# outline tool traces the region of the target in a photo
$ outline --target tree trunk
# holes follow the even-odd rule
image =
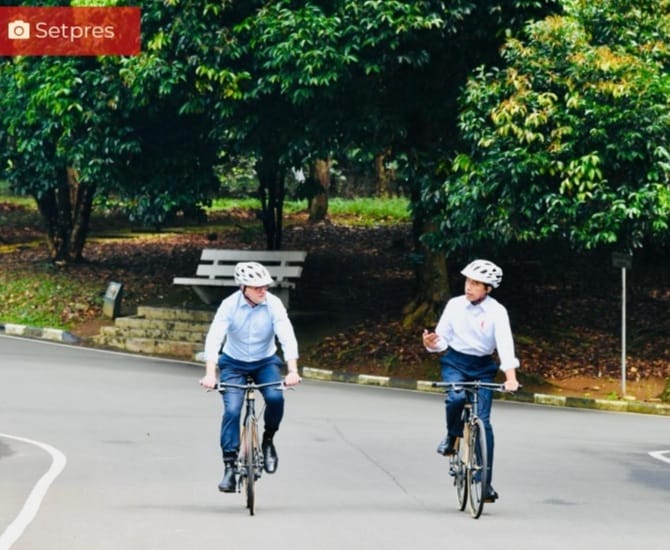
[[[283,205],[285,193],[285,171],[274,157],[264,157],[256,164],[256,169],[259,180],[259,196],[261,203],[261,216],[266,236],[266,245],[268,250],[280,250],[282,242],[283,214]]]
[[[68,181],[71,194],[71,210],[73,217],[72,230],[70,238],[70,249],[72,253],[74,261],[78,262],[83,259],[83,252],[90,226],[90,221],[95,193],[95,186],[87,185],[81,185],[78,180],[77,173],[72,169],[68,169]]]
[[[377,197],[384,198],[391,196],[391,185],[395,179],[395,171],[386,167],[386,161],[391,154],[391,150],[388,149],[375,156],[375,191]]]
[[[431,250],[417,240],[417,256],[422,260],[416,264],[415,277],[417,288],[413,300],[403,308],[403,325],[407,328],[434,328],[445,305],[451,294],[448,281],[448,273],[445,255],[441,252]],[[434,229],[432,224],[427,223],[422,226],[421,233],[427,233]]]
[[[330,174],[330,170],[332,163],[332,159],[317,159],[312,166],[310,177],[315,183],[318,190],[313,197],[310,198],[309,205],[309,222],[315,223],[325,220],[328,213],[328,200],[331,181]]]
[[[45,223],[46,228],[47,246],[50,258],[55,263],[61,264],[82,262],[83,257],[83,251],[90,226],[90,218],[95,190],[94,186],[80,184],[75,170],[67,166],[62,172],[62,176],[56,187],[48,190],[35,198],[40,213]]]
[[[445,253],[429,249],[419,238],[424,234],[429,233],[436,229],[436,222],[432,222],[440,212],[441,205],[434,201],[422,200],[422,195],[441,184],[437,168],[441,158],[433,159],[426,153],[433,149],[432,126],[421,113],[414,113],[407,127],[407,142],[413,144],[409,152],[410,173],[408,180],[410,196],[413,206],[412,220],[414,247],[417,257],[421,259],[416,265],[416,279],[417,286],[415,297],[403,310],[404,315],[403,324],[409,328],[434,327],[450,294],[449,281]]]
[[[403,310],[404,315],[403,322],[404,326],[413,328],[434,327],[450,295],[449,281],[446,258],[443,252],[433,250],[426,246],[420,239],[423,234],[430,233],[436,229],[436,222],[432,221],[439,208],[438,204],[427,203],[420,198],[424,187],[429,188],[439,184],[432,175],[434,171],[429,163],[420,163],[418,155],[413,164],[415,172],[409,177],[411,200],[414,205],[412,220],[412,228],[415,254],[421,260],[416,263],[415,278],[417,286],[414,298]]]

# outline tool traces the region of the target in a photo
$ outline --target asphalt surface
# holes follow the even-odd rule
[[[434,452],[443,432],[443,397],[435,393],[306,379],[296,391],[288,393],[286,419],[276,440],[280,457],[279,471],[259,480],[256,516],[247,515],[241,494],[221,494],[215,489],[222,473],[217,441],[221,407],[218,395],[204,392],[196,382],[203,372],[199,365],[112,353],[32,339],[0,336],[0,549],[182,549],[214,544],[234,548],[325,549],[398,549],[472,543],[504,549],[666,548],[670,489],[670,417],[623,413],[512,402],[495,402],[494,417],[497,441],[494,485],[502,497],[477,520],[458,510],[444,459]]]

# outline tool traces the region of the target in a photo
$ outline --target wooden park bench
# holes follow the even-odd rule
[[[234,289],[238,287],[234,279],[234,267],[239,262],[258,262],[265,266],[275,281],[270,290],[280,298],[288,310],[289,304],[289,291],[295,287],[295,282],[301,275],[307,251],[284,251],[217,249],[203,249],[195,277],[174,277],[173,285],[190,285],[203,302],[209,305],[217,303]]]

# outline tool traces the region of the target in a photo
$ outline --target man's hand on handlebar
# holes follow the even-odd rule
[[[289,371],[285,378],[283,382],[286,387],[290,387],[299,384],[302,380],[298,373],[299,372]]]
[[[505,391],[514,392],[518,390],[520,386],[520,384],[515,380],[506,380],[503,385],[505,390]]]
[[[209,390],[216,388],[219,381],[215,375],[211,375],[207,374],[207,375],[200,379],[200,385]]]

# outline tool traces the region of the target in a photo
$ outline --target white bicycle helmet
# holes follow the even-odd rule
[[[274,281],[266,268],[262,264],[255,262],[241,262],[236,265],[234,271],[234,278],[237,285],[242,286],[260,287],[273,285]]]
[[[495,264],[487,260],[477,259],[468,264],[461,272],[462,275],[476,281],[478,281],[496,288],[499,286],[502,280],[503,273],[502,269]]]

